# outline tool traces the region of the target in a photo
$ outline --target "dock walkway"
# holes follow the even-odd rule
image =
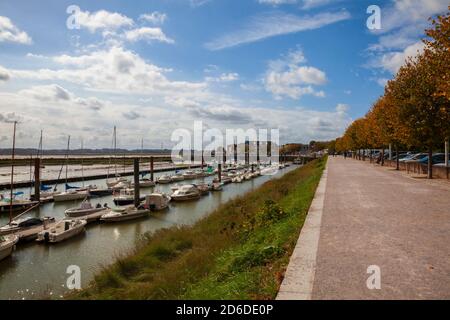
[[[446,181],[431,181],[421,178],[413,178],[391,168],[381,167],[357,160],[330,157],[325,175],[322,179],[323,189],[319,188],[293,255],[277,299],[450,299],[450,184]],[[379,273],[379,290],[376,278]]]

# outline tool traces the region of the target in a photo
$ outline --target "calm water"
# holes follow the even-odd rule
[[[271,178],[280,176],[295,168],[291,166],[278,172],[276,176],[262,176],[240,184],[231,184],[224,186],[223,191],[211,193],[198,201],[178,203],[172,202],[168,210],[154,214],[149,218],[116,224],[106,224],[96,223],[88,225],[86,233],[62,243],[53,245],[42,244],[33,242],[19,245],[11,257],[0,262],[0,299],[34,299],[49,294],[56,298],[60,297],[66,290],[65,285],[67,277],[66,270],[69,265],[76,265],[81,268],[82,286],[87,285],[101,266],[109,265],[120,255],[131,249],[144,233],[175,225],[191,225],[212,211],[221,204],[236,196],[241,195],[259,186]],[[43,205],[40,209],[29,214],[36,217],[53,216],[59,219],[64,218],[64,211],[68,208],[77,206],[79,202],[66,203],[51,203]],[[113,205],[111,196],[90,200],[94,204],[98,203]],[[158,185],[155,189],[163,192],[170,193],[170,185]],[[5,225],[8,221],[6,216],[0,217],[0,225]],[[105,180],[89,181],[100,186],[104,185]],[[147,194],[152,192],[153,188],[141,190],[141,194]],[[210,182],[213,177],[203,179],[193,180],[198,182],[202,181]]]

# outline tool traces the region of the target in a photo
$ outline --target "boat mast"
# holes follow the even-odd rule
[[[17,121],[14,121],[13,132],[13,136],[12,155],[11,173],[11,177],[10,196],[10,211],[9,222],[11,225],[12,220],[13,204],[13,196],[14,176],[14,171],[15,151],[15,143],[16,129]]]
[[[83,139],[81,139],[81,166],[82,180],[82,184],[83,188],[85,186],[84,179],[84,170],[83,153]]]
[[[70,134],[68,137],[67,149],[66,158],[65,179],[65,182],[67,187],[68,181],[68,165],[69,159],[70,143]]]
[[[114,126],[114,135],[113,133],[114,139],[114,149],[113,147],[114,151],[114,156],[115,160],[114,158],[115,170],[115,174],[116,178],[118,174],[117,171],[117,152],[116,154],[117,145],[116,128],[116,126]]]

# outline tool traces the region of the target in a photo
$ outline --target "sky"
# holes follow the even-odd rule
[[[407,56],[413,56],[423,48],[421,38],[429,25],[428,17],[447,11],[448,0],[351,0],[149,0],[119,1],[44,0],[40,1],[2,0],[0,4],[0,148],[11,147],[12,121],[18,121],[17,147],[37,147],[41,129],[44,133],[44,148],[64,148],[70,134],[73,148],[79,147],[82,140],[85,148],[111,148],[113,127],[117,125],[117,143],[120,148],[140,148],[142,138],[145,148],[171,147],[176,143],[170,139],[177,128],[193,129],[194,121],[202,121],[204,129],[280,129],[280,143],[307,143],[311,140],[325,140],[337,138],[353,120],[364,115],[374,102],[383,92],[386,81],[392,78]],[[370,4],[380,7],[380,29],[370,30],[366,22],[373,12],[366,12]]]

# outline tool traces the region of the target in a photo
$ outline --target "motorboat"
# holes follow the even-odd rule
[[[145,202],[144,207],[152,211],[159,211],[168,208],[171,197],[163,193],[152,193],[154,194],[147,195],[145,199]]]
[[[208,184],[201,184],[199,185],[194,185],[200,192],[201,195],[205,195],[209,193],[211,190],[211,186]]]
[[[206,171],[202,170],[195,170],[194,173],[195,173],[197,178],[199,178],[208,177],[209,175]]]
[[[80,205],[79,207],[67,209],[64,214],[69,217],[77,217],[86,216],[97,212],[104,211],[108,209],[107,207],[102,207],[102,205],[98,204],[94,207],[88,199],[85,199]]]
[[[113,192],[117,190],[126,189],[124,188],[129,188],[131,187],[131,183],[128,181],[122,181],[118,183],[112,187],[110,188],[114,191]]]
[[[116,178],[112,179],[106,181],[107,186],[110,188],[115,187],[118,183],[123,182],[130,182],[126,179],[128,178],[117,176]]]
[[[133,204],[135,199],[134,196],[134,189],[126,188],[128,189],[123,189],[117,194],[113,196],[113,201],[115,205],[120,206],[126,205]],[[141,196],[139,201],[143,201],[146,197]]]
[[[214,183],[212,185],[212,190],[210,191],[222,191],[223,187],[223,184],[219,182]]]
[[[167,184],[172,182],[171,177],[168,175],[163,175],[161,176],[157,179],[157,182],[160,184]]]
[[[97,189],[91,189],[89,192],[91,197],[101,197],[108,196],[113,194],[113,189],[111,188],[99,188]]]
[[[239,175],[235,176],[233,179],[232,177],[232,182],[235,183],[242,183],[243,181],[244,180],[242,175]]]
[[[184,175],[180,173],[175,173],[177,174],[173,175],[170,177],[172,182],[184,181],[183,180],[185,179]]]
[[[90,195],[88,190],[84,191],[71,190],[67,190],[67,191],[57,194],[53,196],[53,200],[56,202],[62,202],[69,201],[82,200],[86,198]]]
[[[85,227],[88,221],[85,220],[61,220],[53,226],[38,233],[36,241],[50,243],[58,243],[78,235],[85,231]]]
[[[181,188],[182,185],[178,184],[176,184],[170,187],[170,188],[172,192],[174,192]]]
[[[154,181],[148,178],[143,178],[139,180],[139,186],[142,188],[148,188],[153,187],[157,184]]]
[[[200,190],[194,185],[183,185],[176,191],[171,195],[172,200],[175,201],[180,201],[195,200],[200,198],[201,194]]]
[[[142,206],[138,208],[131,206],[123,207],[111,209],[109,212],[101,216],[100,220],[106,222],[118,222],[130,220],[137,219],[145,217],[150,213],[150,209],[147,209]]]
[[[7,236],[0,236],[0,261],[6,258],[11,255],[15,248],[16,243],[19,241],[19,237],[15,235],[11,235]]]
[[[37,201],[33,201],[26,199],[20,199],[16,197],[19,196],[23,195],[23,192],[17,192],[13,194],[12,202],[10,198],[8,198],[2,194],[0,194],[0,213],[10,211],[11,206],[12,207],[12,211],[16,212],[20,211],[24,211],[34,206],[39,203]]]
[[[186,170],[183,174],[183,176],[185,180],[188,179],[195,179],[197,178],[197,174],[194,171],[190,170]]]
[[[31,217],[27,217],[16,220],[11,221],[11,223],[4,226],[0,227],[0,236],[5,235],[12,234],[17,232],[24,231],[39,227],[43,228],[47,225],[54,222],[56,218],[52,217],[36,218]]]

